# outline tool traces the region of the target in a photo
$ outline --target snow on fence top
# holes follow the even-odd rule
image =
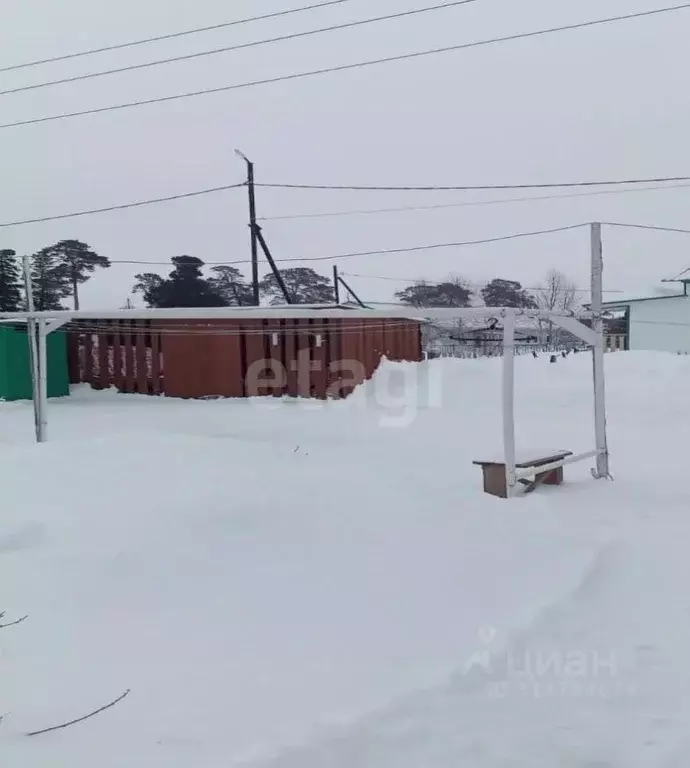
[[[253,318],[332,318],[336,319],[347,318],[357,319],[372,318],[438,319],[496,317],[516,316],[543,319],[562,317],[592,318],[597,314],[589,310],[568,312],[545,310],[482,307],[460,308],[427,308],[405,307],[379,310],[365,309],[349,309],[333,305],[290,305],[277,307],[247,307],[144,309],[86,311],[6,312],[0,314],[0,319],[21,320],[32,318],[54,319],[67,322],[73,320],[144,319],[148,320],[165,319],[238,319]]]

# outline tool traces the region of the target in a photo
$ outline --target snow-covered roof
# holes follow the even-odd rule
[[[679,297],[685,295],[676,287],[672,287],[668,285],[658,285],[651,288],[636,290],[625,291],[620,293],[615,293],[605,294],[604,306],[609,306],[622,304],[639,301],[656,300]]]

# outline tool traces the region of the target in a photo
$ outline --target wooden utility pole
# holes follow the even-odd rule
[[[256,210],[254,164],[239,150],[235,150],[237,155],[243,159],[247,166],[247,181],[249,208],[249,219],[251,250],[252,286],[253,304],[258,307],[260,303],[259,282],[258,255],[259,242]]]
[[[280,271],[277,267],[274,259],[264,237],[260,226],[256,225],[256,237],[264,253],[284,298],[285,302],[289,305],[293,303],[286,285]]]

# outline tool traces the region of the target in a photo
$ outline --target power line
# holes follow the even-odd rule
[[[0,124],[0,129],[16,127],[115,111],[130,108],[185,99],[236,90],[352,70],[383,64],[415,59],[432,55],[457,51],[482,46],[541,36],[561,32],[591,27],[626,20],[652,16],[688,8],[690,8],[690,2],[679,5],[654,10],[599,19],[578,23],[468,43],[431,49],[337,66],[283,75],[179,94],[136,101],[103,107],[35,118]]]
[[[61,214],[0,223],[0,229],[69,219],[169,202],[220,193],[246,186],[246,182],[214,187],[168,196]],[[625,190],[607,190],[575,194],[512,198],[488,201],[469,201],[461,203],[442,204],[429,206],[414,206],[386,209],[373,209],[369,211],[360,211],[344,212],[340,215],[346,215],[350,213],[371,213],[395,211],[422,210],[491,204],[572,198],[612,194],[624,194],[654,190],[684,188],[690,186],[690,184],[678,184],[673,186],[664,185]],[[690,230],[648,225],[607,222],[601,224],[615,227],[683,233],[690,234]],[[308,214],[292,217],[265,217],[258,220],[262,221],[279,220],[285,218],[310,218],[314,216],[339,215],[339,214]],[[580,182],[585,185],[638,183],[638,181],[608,181],[606,182]],[[464,187],[465,190],[476,189],[486,189],[486,187]],[[553,184],[553,186],[570,186],[575,183]],[[530,188],[530,185],[520,185],[520,188]]]
[[[436,286],[445,284],[450,281],[432,281],[421,278],[411,279],[390,276],[368,275],[342,272],[342,277],[352,277],[364,279],[372,279],[410,284]],[[488,283],[484,282],[468,281],[461,280],[461,284],[473,288],[478,288],[485,287]],[[524,286],[525,290],[536,291],[543,290],[544,286]],[[604,290],[604,293],[625,293],[620,289]],[[589,293],[591,288],[582,289],[574,288],[577,293]]]
[[[261,15],[173,33],[82,51],[29,62],[1,67],[0,73],[11,71],[88,56],[100,53],[129,48],[157,42],[169,40],[192,35],[255,22],[277,18],[299,13],[342,4],[352,0],[327,0],[326,2],[316,3],[296,8]]]
[[[603,225],[621,228],[629,228],[645,230],[658,231],[677,233],[690,234],[690,229],[674,228],[670,227],[647,225],[627,223],[602,222]]]
[[[161,203],[202,196],[235,189],[246,186],[246,182],[233,184],[169,196],[93,209],[79,211],[70,213],[4,223],[0,223],[0,228],[6,228],[61,220],[102,213],[134,208]]]
[[[534,231],[514,233],[502,236],[475,240],[444,243],[437,243],[399,248],[346,253],[328,256],[273,259],[281,263],[296,263],[341,260],[366,256],[385,255],[470,246],[493,243],[562,232],[590,226],[586,223]],[[110,260],[112,264],[146,265],[162,267],[168,265],[158,262],[135,260]],[[203,262],[209,266],[226,266],[252,263],[250,259],[216,262]]]
[[[377,255],[385,255],[442,249],[456,247],[462,247],[506,241],[516,239],[556,233],[577,229],[588,226],[588,224],[578,224],[527,232],[522,232],[501,236],[476,240],[431,244],[400,248],[376,250],[343,254],[335,256],[312,257],[301,259],[286,259],[277,261],[327,261]]]
[[[690,184],[663,184],[630,189],[599,190],[580,193],[574,193],[559,195],[551,195],[505,198],[493,200],[475,201],[469,201],[416,206],[412,205],[395,207],[367,209],[357,209],[340,211],[271,216],[258,218],[259,221],[270,221],[293,220],[391,213],[449,209],[525,202],[580,198],[586,197],[640,193],[648,191],[688,188]]]
[[[285,189],[349,191],[375,191],[396,192],[400,191],[421,192],[456,191],[487,191],[496,190],[562,188],[630,185],[654,183],[666,183],[686,181],[690,181],[690,176],[677,176],[675,177],[666,177],[629,179],[544,183],[513,184],[445,186],[439,185],[417,186],[344,185],[326,185],[257,183],[256,186],[279,189]]]
[[[329,32],[343,30],[386,21],[400,19],[426,13],[478,2],[480,0],[454,0],[428,7],[421,8],[324,27],[312,30],[298,32],[270,38],[219,48],[138,64],[38,83],[0,91],[0,96],[7,95],[106,76],[134,71],[171,63],[185,61],[281,42],[307,37]]]

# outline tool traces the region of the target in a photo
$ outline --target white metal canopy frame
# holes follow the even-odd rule
[[[602,313],[603,291],[603,264],[601,234],[601,224],[594,222],[591,226],[591,309],[573,312],[499,307],[453,308],[346,309],[342,307],[323,305],[293,305],[282,307],[142,309],[93,312],[85,311],[63,311],[0,313],[0,320],[27,322],[32,360],[33,395],[37,442],[44,442],[47,438],[47,364],[46,341],[48,334],[72,321],[133,319],[152,320],[279,318],[302,319],[390,319],[431,320],[501,318],[503,323],[503,384],[502,391],[503,443],[507,496],[514,496],[520,479],[534,475],[534,469],[516,467],[514,415],[514,356],[516,319],[523,318],[550,320],[592,347],[595,442],[595,448],[588,452],[567,457],[538,468],[541,473],[572,463],[595,458],[597,463],[591,474],[597,479],[610,478],[606,425],[604,363],[604,339]],[[31,306],[30,283],[27,278],[27,294]],[[592,327],[582,324],[581,319],[589,319]]]

